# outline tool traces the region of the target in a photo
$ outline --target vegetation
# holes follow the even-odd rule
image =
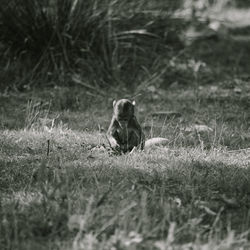
[[[146,0],[136,5],[134,1],[125,2],[121,1],[105,1],[99,0],[95,1],[49,0],[40,1],[36,0],[20,1],[10,0],[0,7],[1,40],[4,45],[9,45],[3,48],[6,60],[3,60],[8,76],[13,62],[19,64],[14,66],[15,71],[17,66],[21,68],[24,78],[18,79],[8,79],[2,83],[5,87],[10,81],[19,87],[24,85],[53,84],[55,80],[58,84],[69,84],[76,79],[85,82],[86,80],[99,86],[107,86],[121,84],[127,84],[137,80],[138,74],[141,78],[141,72],[148,70],[154,65],[159,58],[160,51],[168,49],[163,43],[165,29],[172,26],[168,22],[168,17],[156,17],[149,13],[144,12],[147,8]]]
[[[250,189],[249,150],[250,146],[249,127],[249,100],[250,94],[248,65],[249,45],[246,29],[220,25],[213,29],[209,28],[213,22],[208,13],[220,7],[213,5],[202,9],[195,5],[193,14],[187,18],[180,2],[170,3],[163,9],[160,4],[141,1],[141,5],[133,1],[107,1],[70,1],[28,0],[21,3],[13,0],[0,7],[1,44],[0,49],[3,53],[1,60],[0,129],[0,249],[108,249],[153,249],[249,249],[249,199]],[[136,152],[119,156],[111,155],[105,135],[111,116],[113,98],[133,97],[137,103],[137,113],[147,138],[160,136],[170,139],[167,147],[152,148],[145,152]]]
[[[112,102],[97,96],[95,101],[90,105],[87,94],[78,90],[73,96],[68,88],[59,88],[54,91],[49,90],[28,92],[20,96],[13,94],[1,98],[3,107],[0,142],[1,168],[0,180],[1,184],[1,249],[113,249],[177,249],[233,249],[248,245],[249,209],[249,151],[249,147],[248,110],[243,101],[238,103],[239,96],[244,101],[244,94],[237,94],[234,90],[225,87],[216,89],[209,85],[195,92],[192,88],[171,87],[156,100],[160,107],[166,106],[170,110],[175,110],[181,117],[157,117],[153,119],[148,113],[152,114],[160,109],[156,105],[150,106],[157,93],[147,92],[138,105],[139,117],[147,134],[147,138],[154,136],[163,136],[170,139],[168,147],[119,156],[109,155],[108,145],[103,132],[107,129],[112,110]],[[198,124],[205,126],[193,129]],[[242,91],[249,94],[249,88]]]

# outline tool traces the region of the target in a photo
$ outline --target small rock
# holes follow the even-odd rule
[[[235,86],[234,91],[236,94],[241,94],[242,93],[242,89],[241,89],[237,87],[236,88]]]

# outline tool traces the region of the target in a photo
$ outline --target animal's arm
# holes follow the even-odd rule
[[[114,137],[113,137],[108,134],[107,133],[107,138],[109,142],[111,148],[115,148],[119,145],[118,144]]]
[[[119,147],[119,137],[117,132],[117,128],[116,121],[114,118],[112,118],[109,128],[107,132],[107,138],[109,142],[111,148],[116,149]]]
[[[129,140],[130,144],[142,150],[143,148],[144,150],[145,140],[145,136],[140,125],[137,120],[136,117],[133,117],[133,119],[130,125],[131,132],[129,136]]]

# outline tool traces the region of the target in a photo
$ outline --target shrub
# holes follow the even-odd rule
[[[4,4],[0,5],[0,26],[1,30],[0,39],[7,49],[7,58],[11,56],[21,62],[26,76],[25,80],[27,84],[27,78],[32,79],[36,76],[46,82],[56,80],[60,82],[71,81],[74,72],[83,80],[87,77],[89,82],[95,82],[99,85],[117,83],[130,83],[135,81],[142,71],[148,76],[148,71],[162,53],[166,58],[165,34],[170,25],[168,16],[153,15],[144,10],[153,7],[146,0],[139,3],[134,1],[110,0],[105,1],[101,0],[25,0],[21,1],[11,0],[4,0]],[[24,85],[23,80],[18,85]]]

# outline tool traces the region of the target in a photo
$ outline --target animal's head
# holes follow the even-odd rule
[[[115,100],[113,101],[113,105],[114,115],[116,119],[122,128],[128,127],[127,126],[129,121],[134,115],[135,100],[131,102],[131,101],[127,99],[121,99],[117,101]]]

